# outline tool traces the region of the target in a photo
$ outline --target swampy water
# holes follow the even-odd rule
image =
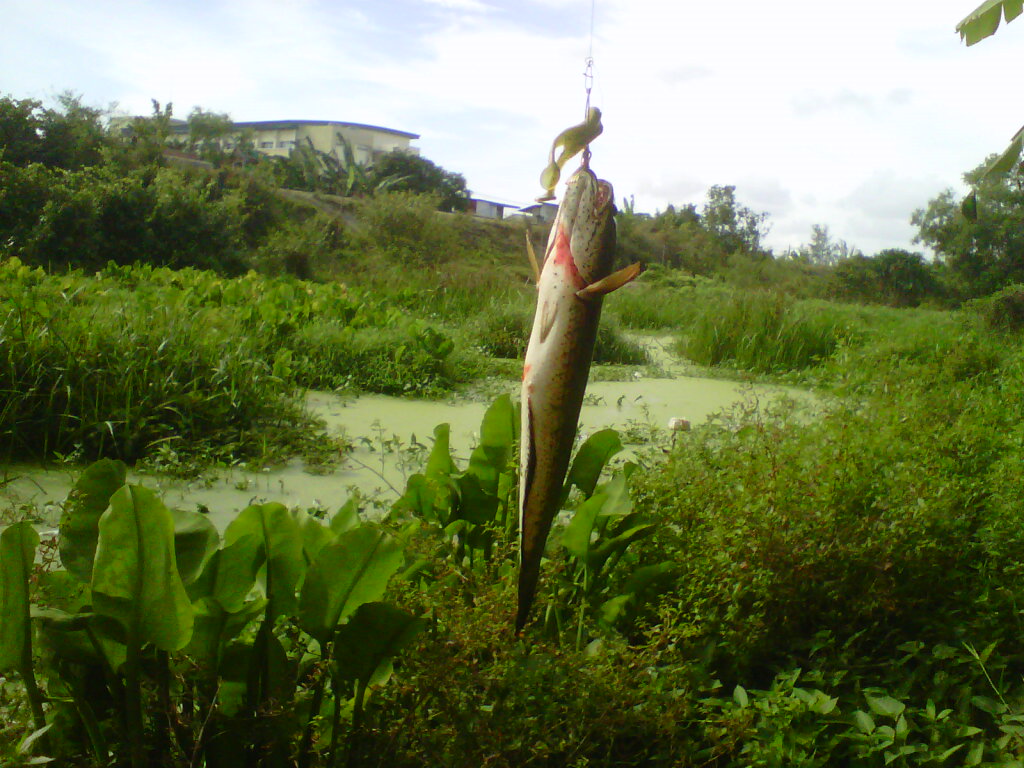
[[[490,400],[478,398],[458,398],[442,401],[416,400],[376,395],[349,397],[323,392],[309,392],[306,399],[311,413],[325,422],[328,432],[344,436],[354,447],[338,465],[326,471],[306,468],[298,459],[284,466],[212,470],[199,479],[189,480],[150,474],[131,473],[130,479],[160,491],[168,506],[208,511],[214,523],[222,528],[242,509],[252,503],[275,501],[304,508],[315,507],[334,512],[354,491],[386,508],[400,493],[408,476],[420,469],[433,441],[433,429],[442,422],[450,424],[450,445],[456,460],[467,459],[475,444],[481,420]],[[626,381],[596,381],[590,383],[579,423],[582,436],[610,426],[630,435],[651,435],[667,444],[674,437],[665,427],[670,418],[686,418],[695,426],[712,415],[745,401],[771,402],[785,396],[806,400],[813,396],[802,390],[688,375],[684,366],[666,354],[662,344],[653,343],[651,351],[664,376],[649,376],[650,369],[636,369]],[[0,466],[0,517],[9,507],[31,505],[46,526],[57,524],[61,505],[81,468],[44,468],[32,465]],[[509,382],[507,390],[518,398],[518,388]]]

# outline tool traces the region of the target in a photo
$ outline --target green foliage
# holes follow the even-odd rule
[[[977,217],[973,220],[966,218],[953,191],[947,190],[929,202],[926,208],[915,211],[911,222],[919,229],[918,240],[928,245],[949,269],[955,288],[961,295],[971,298],[989,294],[1011,283],[1024,280],[1024,227],[1024,192],[1009,176],[983,176],[986,165],[982,165],[965,174],[965,180],[979,195]]]
[[[66,91],[57,97],[58,108],[44,108],[40,102],[33,100],[16,100],[9,96],[0,97],[0,159],[20,167],[38,163],[54,168],[75,170],[100,164],[110,145],[110,140],[101,122],[102,110],[82,105],[81,97]]]
[[[866,303],[880,302],[899,307],[915,307],[925,300],[942,298],[943,292],[936,267],[926,262],[920,253],[912,253],[899,249],[887,249],[870,258],[859,255],[853,256],[837,263],[831,277],[834,284],[833,293],[838,298]]]
[[[991,330],[1017,334],[1024,326],[1024,286],[1015,283],[990,296],[970,302],[966,307],[967,311],[977,316],[985,328]]]
[[[367,247],[378,251],[397,261],[427,264],[453,260],[461,251],[460,237],[452,221],[437,212],[439,198],[435,195],[403,191],[381,193],[363,201],[361,208],[361,240]]]
[[[707,192],[707,199],[703,208],[701,219],[703,227],[718,238],[727,253],[744,252],[748,254],[759,254],[762,250],[761,241],[766,233],[764,226],[768,214],[755,212],[737,202],[733,185],[713,185]]]
[[[396,149],[374,160],[371,169],[371,184],[379,189],[383,186],[392,191],[404,191],[416,194],[436,196],[436,209],[449,212],[464,211],[468,210],[469,194],[463,175],[445,170],[428,159],[406,151]]]
[[[341,534],[305,513],[270,504],[246,508],[229,526],[222,543],[212,525],[198,513],[170,512],[151,490],[125,484],[114,491],[99,517],[68,506],[61,531],[78,530],[78,537],[59,544],[74,573],[40,570],[34,580],[40,585],[29,598],[29,575],[37,536],[26,522],[0,533],[0,595],[5,615],[0,659],[12,648],[34,704],[42,700],[24,672],[33,672],[32,650],[21,641],[28,639],[29,599],[43,653],[34,666],[45,676],[50,697],[45,715],[53,725],[48,753],[68,762],[141,766],[157,762],[264,765],[308,764],[315,755],[334,762],[342,731],[354,740],[362,723],[342,715],[346,709],[361,716],[369,691],[381,688],[392,674],[392,660],[424,627],[426,623],[380,600],[393,574],[402,566],[407,538],[352,519]],[[114,483],[109,463],[90,468],[78,487],[91,508]],[[323,702],[331,704],[331,726],[320,729]],[[41,708],[37,729],[45,727]]]
[[[76,454],[86,457],[112,456],[131,462],[166,445],[182,454],[252,455],[264,447],[267,429],[283,444],[299,445],[306,423],[295,400],[296,387],[342,387],[397,394],[426,394],[446,391],[463,375],[454,342],[444,331],[333,284],[317,285],[285,278],[265,279],[254,273],[231,280],[206,272],[111,266],[92,278],[76,272],[56,278],[11,259],[0,264],[0,444],[10,456]]]
[[[766,292],[738,292],[715,301],[702,302],[697,316],[680,343],[680,349],[686,357],[702,365],[731,364],[743,369],[764,373],[794,371],[814,366],[830,356],[849,334],[842,319],[808,304],[799,304],[782,295]]]

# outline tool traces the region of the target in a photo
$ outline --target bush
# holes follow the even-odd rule
[[[438,198],[434,195],[405,192],[384,192],[365,200],[360,207],[362,229],[359,236],[367,246],[379,251],[396,260],[426,263],[436,263],[453,259],[460,252],[460,241],[457,230],[450,220],[437,212]]]
[[[1015,284],[1005,288],[989,297],[973,300],[967,306],[967,311],[977,317],[986,329],[1006,332],[1019,332],[1024,326],[1024,285]]]

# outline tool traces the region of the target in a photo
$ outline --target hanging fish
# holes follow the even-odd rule
[[[567,472],[595,344],[603,296],[634,279],[642,270],[638,263],[612,274],[616,236],[612,184],[596,177],[585,162],[570,179],[551,230],[538,283],[538,303],[523,370],[520,476],[520,527],[521,543],[516,630],[525,625],[536,591],[547,535],[562,502],[564,478]]]

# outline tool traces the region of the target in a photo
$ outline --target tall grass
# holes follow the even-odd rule
[[[727,364],[759,373],[777,373],[804,369],[815,365],[828,358],[851,333],[848,324],[824,303],[798,302],[776,293],[755,291],[734,293],[701,302],[697,316],[678,344],[681,353],[698,364],[712,366]]]
[[[70,303],[52,305],[45,313],[25,305],[0,309],[0,453],[6,456],[72,454],[87,458],[115,456],[132,462],[166,442],[194,453],[210,446],[247,453],[253,451],[260,440],[255,431],[271,422],[298,424],[302,419],[293,384],[279,378],[251,341],[239,335],[238,324],[219,310],[183,313],[171,307],[95,306]]]
[[[302,432],[306,422],[297,403],[299,387],[342,387],[394,394],[434,394],[449,389],[471,367],[446,333],[387,304],[336,285],[318,285],[287,278],[269,279],[253,274],[229,280],[209,272],[113,266],[92,277],[75,272],[55,277],[12,260],[0,263],[0,453],[11,457],[74,454],[87,458],[112,456],[132,461],[169,442],[187,452],[204,452],[212,445],[233,454],[260,450],[268,425],[286,426]]]

